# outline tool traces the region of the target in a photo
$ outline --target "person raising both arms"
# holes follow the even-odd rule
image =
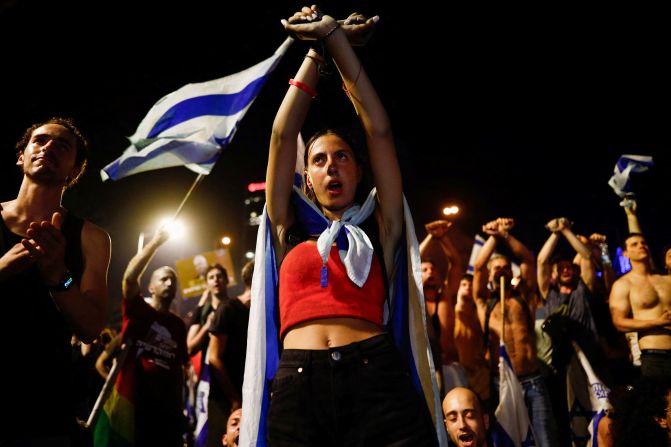
[[[387,296],[387,278],[391,278],[403,228],[403,199],[400,172],[389,118],[367,74],[348,40],[370,31],[377,19],[367,19],[357,14],[351,15],[342,25],[313,6],[304,8],[282,23],[287,31],[304,40],[320,40],[333,60],[365,133],[370,163],[377,194],[371,193],[361,205],[356,198],[363,176],[363,168],[358,150],[345,136],[332,130],[318,132],[306,142],[304,180],[305,194],[312,202],[298,198],[293,190],[298,136],[316,92],[320,66],[325,59],[311,48],[289,87],[273,124],[267,173],[267,210],[279,273],[279,299],[280,339],[283,346],[279,367],[274,377],[267,421],[269,446],[345,445],[437,445],[436,431],[427,405],[412,383],[407,364],[384,327],[384,309]],[[306,209],[311,212],[312,220],[303,219]],[[247,415],[248,399],[243,397],[243,409]],[[319,222],[317,232],[310,224]],[[444,436],[444,425],[438,422]]]

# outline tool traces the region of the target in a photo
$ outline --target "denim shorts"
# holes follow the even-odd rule
[[[430,446],[437,445],[435,429],[423,397],[414,389],[408,369],[388,334],[383,334],[341,347],[324,350],[284,350],[271,389],[270,405],[267,422],[268,430],[268,445],[272,447],[293,446],[379,446],[393,445]]]

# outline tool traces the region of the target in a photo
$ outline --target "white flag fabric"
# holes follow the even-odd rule
[[[630,175],[633,173],[638,173],[646,171],[653,166],[653,159],[651,156],[639,155],[621,155],[618,160],[614,168],[614,172],[608,183],[613,189],[618,196],[624,198],[626,193],[631,192],[630,181]]]
[[[499,348],[499,372],[500,376],[499,391],[499,404],[495,411],[496,421],[492,430],[492,438],[495,447],[520,447],[535,446],[532,430],[522,387],[515,373],[503,342],[501,340]]]
[[[476,234],[469,261],[468,267],[467,269],[467,273],[472,274],[474,273],[474,267],[475,261],[485,242],[484,238],[478,234]]]
[[[209,174],[223,149],[232,139],[239,123],[279,61],[294,40],[289,36],[271,57],[241,72],[221,78],[201,83],[189,84],[165,96],[154,105],[139,125],[134,135],[129,138],[131,144],[120,157],[101,170],[102,180],[115,180],[140,172],[177,166],[184,166],[199,174]]]
[[[571,429],[571,435],[574,445],[584,445],[592,447],[598,447],[597,436],[599,422],[612,407],[609,401],[609,395],[610,391],[595,374],[586,356],[574,341],[572,343],[575,353],[567,368],[567,398]]]

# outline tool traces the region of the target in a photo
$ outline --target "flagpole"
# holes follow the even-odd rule
[[[178,208],[171,219],[171,223],[175,221],[181,212],[186,202],[192,193],[195,189],[202,181],[205,177],[205,174],[199,174],[196,178],[184,197]]]
[[[95,424],[102,409],[116,381],[119,372],[123,366],[126,360],[128,352],[133,343],[131,340],[123,344],[121,351],[113,365],[108,375],[97,399],[87,421],[79,423],[85,428],[92,428]]]
[[[501,320],[502,318],[501,327],[501,341],[505,340],[504,339],[505,319],[505,275],[501,275],[500,280],[500,290],[501,312]]]

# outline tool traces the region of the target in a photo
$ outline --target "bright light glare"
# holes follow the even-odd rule
[[[250,260],[254,258],[254,252],[250,251],[248,251],[245,253],[245,257]]]
[[[221,241],[224,246],[226,246],[230,245],[231,241],[231,238],[227,236],[223,236],[225,237],[222,237]]]
[[[459,207],[455,205],[451,206],[449,206],[444,208],[443,210],[443,214],[447,216],[451,215],[455,215],[459,213]]]
[[[171,217],[165,217],[160,220],[159,227],[163,227],[167,230],[170,235],[170,239],[175,240],[179,239],[183,239],[186,235],[186,228],[183,222],[180,220],[173,221]]]

